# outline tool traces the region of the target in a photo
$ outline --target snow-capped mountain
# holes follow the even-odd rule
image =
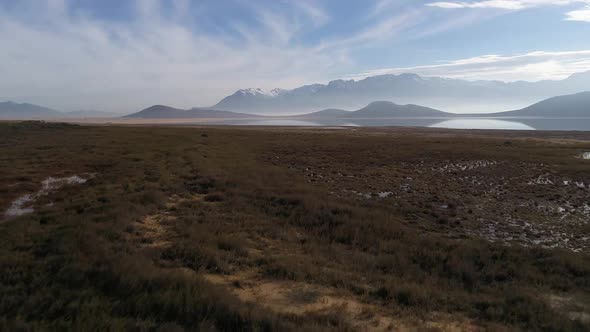
[[[465,113],[494,112],[512,109],[519,109],[539,100],[562,94],[570,94],[590,90],[590,72],[573,75],[563,80],[530,82],[473,81],[436,77],[424,77],[414,74],[382,75],[370,77],[360,80],[335,80],[328,83],[307,85],[290,90],[274,89],[270,91],[259,89],[243,89],[221,100],[212,108],[224,110],[264,114],[292,114],[316,111],[327,108],[357,109],[375,100],[387,100],[402,104],[417,104],[452,112]]]
[[[233,95],[245,97],[251,96],[258,97],[275,97],[288,90],[276,88],[269,91],[259,88],[248,88],[246,89],[240,89]]]

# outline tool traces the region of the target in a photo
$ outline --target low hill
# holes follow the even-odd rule
[[[452,114],[434,109],[417,105],[400,105],[387,101],[376,101],[359,110],[352,112],[349,116],[356,118],[380,118],[403,117],[447,117],[452,116]]]
[[[531,116],[546,117],[590,117],[590,91],[575,94],[553,97],[534,104],[525,108],[519,110],[496,113],[493,115],[500,116],[527,117]]]
[[[124,116],[123,118],[161,119],[172,119],[201,118],[226,118],[230,119],[235,118],[254,118],[259,116],[248,114],[231,112],[227,111],[221,111],[208,109],[194,108],[187,110],[185,110],[163,105],[154,105],[138,112]]]
[[[306,118],[341,119],[350,119],[355,118],[374,119],[385,118],[408,117],[413,117],[417,118],[424,117],[451,117],[455,114],[445,112],[430,108],[417,105],[399,105],[389,101],[376,101],[356,111],[347,111],[339,109],[328,109],[316,112],[293,116],[300,118]]]
[[[154,105],[138,112],[134,113],[124,116],[124,118],[186,118],[186,111],[181,109],[174,108],[169,106],[161,105]]]

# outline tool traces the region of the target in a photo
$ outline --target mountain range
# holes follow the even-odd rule
[[[520,110],[482,114],[459,114],[446,112],[427,107],[412,104],[401,105],[388,101],[373,101],[366,106],[355,111],[350,111],[339,109],[327,109],[315,112],[288,116],[265,116],[208,109],[194,109],[184,110],[162,105],[155,105],[138,112],[125,116],[125,118],[148,119],[179,119],[200,118],[223,119],[252,119],[256,118],[263,119],[376,119],[399,118],[431,118],[486,117],[555,117],[571,118],[582,117],[590,118],[590,91],[576,94],[554,97],[542,101]]]
[[[392,100],[404,104],[419,104],[438,109],[450,110],[456,113],[470,113],[493,112],[503,109],[518,109],[539,100],[559,95],[569,94],[590,90],[590,72],[574,74],[563,80],[547,80],[535,82],[520,81],[516,82],[486,81],[482,80],[476,81],[435,77],[424,77],[414,74],[386,75],[374,76],[359,80],[337,80],[324,84],[307,85],[290,90],[276,89],[265,91],[261,89],[242,89],[224,98],[211,108],[220,110],[274,115],[303,113],[321,109],[335,108],[340,109],[357,109],[376,100]]]
[[[454,86],[448,93],[450,97],[459,85],[470,86],[467,90],[487,91],[489,94],[476,94],[470,97],[484,99],[493,92],[497,94],[500,88],[508,95],[515,95],[516,92],[510,89],[531,90],[535,87],[539,93],[549,93],[550,87],[557,91],[572,89],[576,86],[581,86],[583,82],[590,82],[590,72],[573,75],[563,81],[520,82],[510,83],[485,81],[471,82],[458,80],[435,78],[423,78],[417,75],[408,74],[402,75],[386,75],[370,78],[360,81],[334,81],[327,85],[313,85],[291,90],[273,90],[269,93],[259,89],[241,90],[224,99],[213,108],[193,108],[186,110],[163,105],[155,105],[124,117],[130,119],[194,119],[199,118],[222,119],[269,118],[324,119],[368,119],[413,117],[418,118],[487,117],[560,117],[565,118],[590,117],[590,92],[585,92],[552,97],[517,110],[482,114],[478,113],[454,113],[444,112],[434,108],[410,104],[403,105],[387,101],[369,101],[355,111],[347,111],[330,105],[321,111],[285,116],[273,112],[263,115],[224,110],[224,108],[259,109],[257,105],[269,106],[284,105],[288,108],[307,103],[305,95],[309,95],[312,102],[326,102],[332,97],[337,105],[343,103],[336,96],[351,100],[351,96],[361,90],[369,91],[367,87],[377,81],[382,82],[373,86],[397,85],[398,89],[392,90],[396,95],[401,91],[407,91],[409,96],[417,98],[416,85],[422,85],[425,94],[442,93],[443,88]],[[0,102],[0,119],[56,119],[111,118],[119,117],[119,114],[95,111],[62,112],[38,105],[23,103],[8,102]],[[378,95],[375,91],[364,95]],[[350,92],[350,96],[342,96],[346,91]],[[402,85],[400,81],[405,81],[408,85]],[[302,97],[295,98],[296,94]]]

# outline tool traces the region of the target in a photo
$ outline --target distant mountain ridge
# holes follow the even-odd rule
[[[570,94],[590,90],[590,72],[576,73],[563,80],[548,80],[535,82],[474,81],[436,77],[423,77],[416,74],[383,75],[368,77],[361,80],[335,80],[325,84],[315,84],[302,86],[291,90],[274,89],[268,92],[261,89],[242,89],[224,98],[211,108],[222,110],[240,112],[253,112],[259,114],[304,113],[319,109],[335,108],[340,109],[357,109],[376,100],[394,100],[401,103],[427,105],[434,108],[465,112],[471,112],[468,105],[487,105],[488,111],[497,111],[499,107],[511,109],[510,105],[517,104],[521,107],[539,100],[558,95]],[[467,105],[463,110],[458,105]]]

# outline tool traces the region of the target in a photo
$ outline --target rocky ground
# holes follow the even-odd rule
[[[562,166],[567,163],[590,167],[590,160],[584,159],[584,148],[571,148],[577,144],[587,145],[584,140],[563,142],[559,139],[547,139],[544,144],[557,150],[569,150],[569,154],[559,153],[563,159],[556,163],[551,159],[544,162],[533,148],[527,156],[527,145],[533,142],[529,137],[515,140],[497,141],[488,159],[484,150],[469,155],[467,151],[453,159],[438,156],[435,150],[431,156],[417,150],[406,159],[385,156],[378,161],[369,159],[365,161],[350,155],[354,163],[348,163],[342,158],[334,158],[334,151],[327,147],[305,152],[304,159],[291,151],[281,150],[268,157],[275,164],[286,168],[304,178],[309,184],[323,188],[335,197],[355,199],[359,201],[377,201],[379,205],[386,205],[403,210],[409,222],[426,224],[437,223],[434,229],[446,233],[450,237],[478,236],[487,240],[507,245],[536,246],[544,248],[562,248],[577,252],[590,252],[590,175]],[[515,152],[520,154],[517,160],[506,159]],[[343,156],[353,152],[340,148]],[[497,151],[508,152],[505,156],[497,155]],[[534,144],[538,148],[538,137]]]

